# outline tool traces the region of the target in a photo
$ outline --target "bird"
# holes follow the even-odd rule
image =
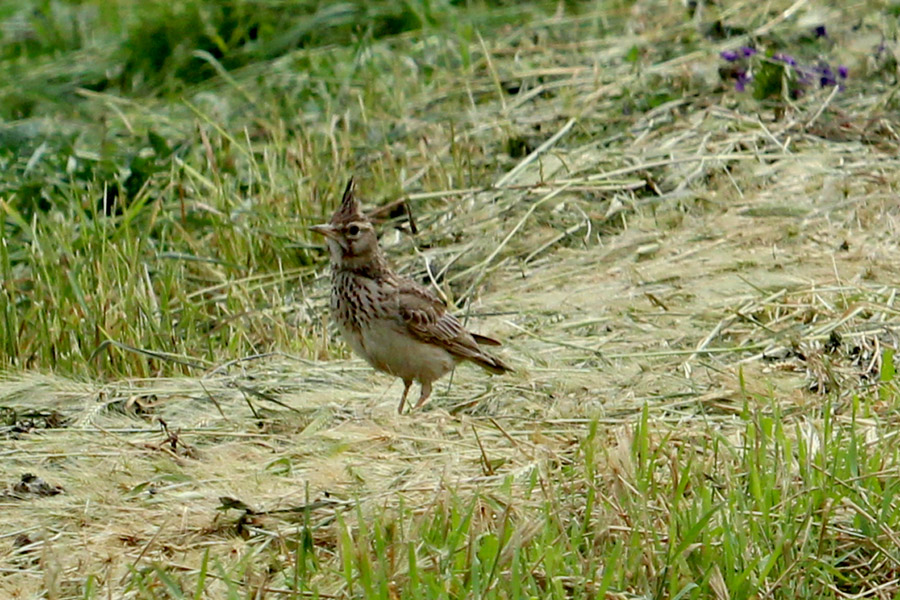
[[[352,350],[377,370],[402,379],[404,387],[397,413],[402,414],[413,381],[420,383],[420,396],[411,411],[421,408],[431,395],[433,383],[464,361],[472,362],[491,374],[501,374],[513,370],[499,358],[484,350],[481,346],[500,346],[501,342],[490,337],[469,332],[435,293],[411,279],[398,275],[385,258],[372,222],[362,211],[360,203],[355,196],[355,185],[352,177],[347,184],[340,204],[327,223],[311,226],[310,230],[325,237],[330,255],[331,279],[331,314],[343,338]]]

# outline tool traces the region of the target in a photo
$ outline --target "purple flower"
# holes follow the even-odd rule
[[[741,53],[744,57],[749,57],[754,55],[757,54],[757,50],[751,47],[746,46],[742,46],[740,49]]]
[[[815,71],[819,74],[819,79],[820,87],[824,87],[833,86],[837,84],[835,75],[830,66],[826,62],[821,62],[815,67]]]
[[[813,82],[815,75],[805,68],[801,68],[797,67],[795,71],[797,75],[797,81],[800,86],[805,86],[809,85]]]
[[[791,66],[796,67],[797,63],[796,59],[789,55],[781,53],[777,53],[771,58],[776,61],[783,62]]]
[[[838,68],[838,74],[841,79],[846,79],[848,76],[848,67],[844,65],[839,65]]]
[[[739,56],[736,51],[729,50],[725,50],[720,53],[721,58],[729,62],[733,62],[737,60]]]
[[[815,27],[814,32],[816,37],[819,38],[823,37],[827,37],[826,25],[819,25]]]

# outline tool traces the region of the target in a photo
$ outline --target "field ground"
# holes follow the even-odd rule
[[[178,88],[179,94],[78,90],[76,109],[49,104],[4,125],[7,137],[29,128],[75,130],[104,112],[103,133],[86,126],[71,150],[82,164],[95,134],[121,139],[118,203],[109,215],[85,198],[111,198],[99,173],[40,192],[48,205],[25,206],[29,172],[59,180],[68,163],[52,141],[6,163],[22,176],[2,191],[6,373],[1,383],[0,596],[7,598],[765,598],[894,598],[900,591],[898,390],[893,361],[900,334],[900,166],[896,66],[869,52],[884,39],[896,54],[896,9],[875,1],[857,3],[859,22],[842,22],[841,2],[743,2],[690,17],[682,3],[648,2],[466,9],[420,30],[327,47],[297,49]],[[350,173],[369,209],[405,196],[417,235],[403,216],[382,224],[388,257],[405,273],[436,284],[474,329],[505,340],[503,355],[516,371],[496,378],[464,365],[440,384],[424,411],[396,415],[401,385],[348,355],[327,325],[327,258],[303,228],[328,214]],[[811,86],[800,99],[754,97],[720,76],[720,51],[752,43],[761,48],[820,54],[850,66],[844,88]],[[128,173],[139,171],[135,156],[157,161],[127,205]],[[735,27],[731,37],[708,34],[718,18]],[[806,39],[819,23],[828,23],[828,42]]]

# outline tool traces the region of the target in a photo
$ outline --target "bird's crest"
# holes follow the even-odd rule
[[[360,209],[360,203],[355,197],[354,193],[355,189],[354,180],[351,176],[346,186],[342,199],[341,204],[331,218],[331,224],[336,225],[366,219]]]

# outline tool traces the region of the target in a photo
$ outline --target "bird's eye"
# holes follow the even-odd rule
[[[355,236],[359,234],[360,230],[360,228],[356,225],[351,225],[348,229],[348,234],[351,236]]]

